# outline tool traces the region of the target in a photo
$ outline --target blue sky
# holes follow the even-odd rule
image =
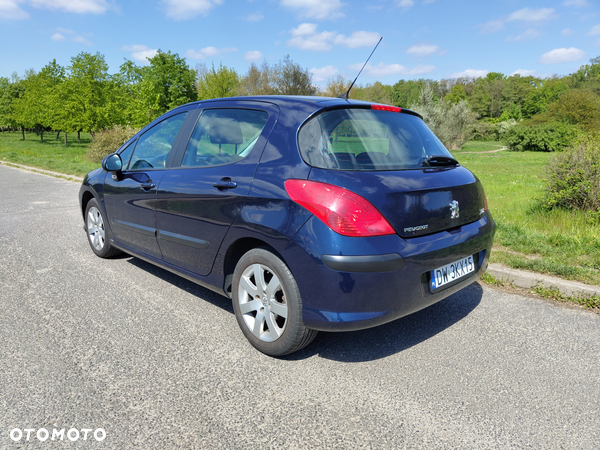
[[[83,51],[103,54],[109,66],[109,73],[116,73],[126,57],[141,65],[158,50],[174,52],[185,58],[192,68],[201,63],[228,66],[242,74],[246,73],[251,62],[275,64],[289,54],[292,60],[311,71],[316,84],[324,85],[328,78],[340,74],[352,80],[381,36],[383,40],[359,80],[359,85],[380,81],[391,85],[401,79],[427,78],[436,80],[461,76],[482,76],[489,72],[530,74],[540,77],[569,74],[600,54],[600,0],[517,1],[513,0],[371,0],[367,1],[337,0],[0,0],[0,76],[10,77],[13,72],[23,75],[27,68],[38,70],[55,58],[60,65],[68,66],[72,57]]]

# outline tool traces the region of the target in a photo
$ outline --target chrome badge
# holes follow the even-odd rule
[[[451,213],[451,219],[460,218],[459,205],[458,201],[454,200],[449,204]]]

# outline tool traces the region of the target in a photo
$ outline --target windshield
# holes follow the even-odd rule
[[[299,147],[304,160],[310,165],[317,168],[360,171],[369,170],[388,170],[419,169],[429,166],[428,160],[433,156],[453,158],[449,152],[419,117],[410,114],[366,109],[341,109],[323,113],[309,120],[299,131]]]

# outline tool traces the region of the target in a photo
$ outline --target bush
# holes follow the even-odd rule
[[[590,218],[595,220],[599,217],[600,205],[600,135],[594,135],[582,140],[572,148],[550,160],[548,167],[548,177],[545,196],[542,200],[542,205],[549,209],[555,208],[578,209],[589,212]]]
[[[509,129],[504,136],[503,140],[511,151],[562,151],[573,145],[577,138],[582,135],[582,131],[577,125],[571,125],[561,122],[554,121],[535,125],[519,124]]]
[[[126,142],[140,130],[129,126],[124,127],[120,125],[116,125],[112,128],[98,132],[94,135],[93,142],[88,149],[86,153],[88,159],[94,162],[101,163],[102,159],[109,154],[113,153],[121,147]]]

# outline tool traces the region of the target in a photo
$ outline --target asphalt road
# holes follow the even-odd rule
[[[388,449],[481,448],[600,449],[600,314],[498,291],[478,283],[417,314],[371,330],[340,334],[321,333],[307,349],[283,359],[269,358],[252,349],[238,329],[229,300],[132,257],[101,261],[89,249],[77,200],[79,184],[0,165],[0,449],[96,448],[101,449],[367,448]],[[51,433],[65,429],[63,440]]]

